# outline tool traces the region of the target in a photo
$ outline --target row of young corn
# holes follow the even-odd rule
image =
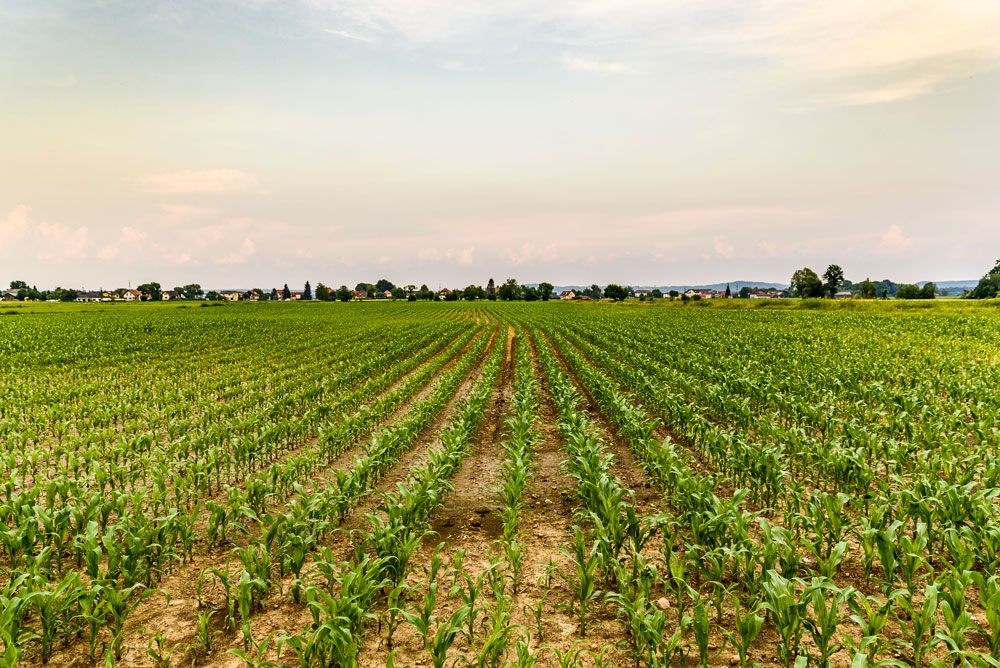
[[[760,519],[760,541],[750,534],[752,514],[738,508],[743,493],[738,491],[728,503],[709,493],[714,481],[709,476],[691,485],[691,474],[685,471],[683,458],[663,467],[654,439],[643,444],[644,432],[629,425],[636,410],[629,398],[617,392],[613,383],[566,343],[560,348],[607,415],[611,415],[648,471],[662,483],[669,503],[680,510],[677,527],[690,537],[684,548],[693,582],[710,582],[718,622],[722,622],[725,597],[735,594],[732,614],[738,632],[766,610],[779,636],[779,655],[786,664],[813,655],[824,663],[843,649],[856,661],[887,661],[890,650],[902,651],[916,665],[921,665],[929,649],[939,645],[948,662],[990,665],[1000,639],[1000,583],[994,574],[974,570],[973,552],[955,545],[938,573],[928,558],[926,526],[918,522],[911,534],[901,531],[903,523],[898,520],[882,530],[861,532],[866,578],[871,574],[872,561],[879,559],[883,596],[865,596],[849,585],[840,587],[833,581],[846,554],[849,522],[844,515],[846,495],[825,494],[809,496],[799,517],[807,532],[789,531]],[[968,604],[976,589],[988,624],[974,623]],[[744,660],[747,642],[723,628]],[[843,627],[849,616],[862,635],[860,643]],[[740,609],[739,598],[748,599],[752,617]],[[813,553],[817,568],[806,567],[805,553]],[[802,640],[807,630],[814,644],[808,647]],[[729,526],[720,535],[706,528]],[[975,645],[984,642],[990,651],[984,653]],[[812,569],[813,575],[809,582],[800,577]],[[659,452],[674,450],[666,442]],[[679,611],[685,606],[677,593]],[[890,641],[889,622],[896,637]],[[687,594],[698,597],[694,587]]]
[[[239,533],[248,534],[249,545],[232,550],[244,568],[234,576],[215,568],[221,588],[234,593],[242,580],[245,594],[256,600],[273,589],[275,568],[281,578],[287,572],[299,575],[308,555],[338,514],[332,509],[341,492],[332,484],[310,494],[296,483],[293,498],[284,506],[284,512],[269,513],[253,499],[260,487],[228,488],[225,503],[212,502],[196,503],[180,522],[176,513],[144,523],[117,522],[100,531],[96,520],[87,521],[84,534],[76,536],[70,545],[78,566],[84,563],[84,577],[72,570],[62,575],[61,552],[46,546],[34,552],[23,551],[3,596],[24,603],[12,607],[7,621],[10,632],[0,631],[5,650],[17,658],[25,645],[38,642],[43,663],[47,659],[57,637],[67,642],[75,635],[87,634],[90,656],[100,653],[113,658],[119,656],[125,617],[153,590],[147,589],[184,556],[190,559],[197,518],[207,514],[204,538],[210,543],[228,543]],[[380,438],[402,443],[404,433],[411,443],[418,432],[442,409],[488,343],[489,337],[483,334],[461,360],[444,375],[429,398],[419,401],[398,428],[387,429]],[[81,605],[86,606],[88,597],[94,597],[97,621],[112,614],[99,605],[108,599],[119,602],[115,616],[122,622],[109,641],[101,623],[83,626],[86,616],[78,613]],[[334,447],[345,448],[347,439],[325,439],[323,452],[332,456]],[[50,599],[59,611],[58,620],[48,623],[44,610]],[[383,403],[382,417],[386,417],[397,402]],[[412,394],[430,374],[405,389]],[[52,557],[56,560],[55,569],[47,568]],[[377,437],[369,447],[374,447],[381,441]],[[447,363],[446,355],[438,363]]]

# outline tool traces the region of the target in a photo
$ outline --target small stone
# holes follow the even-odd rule
[[[710,644],[706,647],[711,651],[714,651],[718,649],[718,646],[715,644]]]
[[[656,605],[662,610],[666,610],[666,609],[670,608],[670,604],[669,600],[665,597],[661,597],[656,601]]]
[[[550,505],[551,503],[550,499],[545,499],[544,502],[545,505]]]
[[[740,658],[738,654],[734,654],[730,655],[728,660],[730,665],[738,665],[740,661]]]

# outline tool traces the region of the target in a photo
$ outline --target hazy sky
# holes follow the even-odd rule
[[[976,278],[1000,257],[1000,7],[998,0],[592,0],[588,1],[178,0],[171,2],[2,0],[0,15],[0,283],[17,277],[42,286],[110,287],[156,280],[167,286],[190,282],[215,287],[353,283],[385,277],[398,283],[461,285],[512,276],[524,282],[665,284],[750,279],[787,281],[795,268],[840,263],[853,280],[887,277],[904,281]]]

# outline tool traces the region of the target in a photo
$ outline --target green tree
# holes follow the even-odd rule
[[[287,284],[284,284],[283,289],[281,295],[282,295],[281,299],[286,301],[291,299],[291,293],[289,289]]]
[[[650,297],[654,299],[662,299],[664,296],[663,292],[658,288],[653,288],[650,293]]]
[[[839,265],[831,264],[828,267],[823,276],[825,290],[830,298],[832,299],[839,290],[844,281],[844,271]]]
[[[497,297],[495,283],[493,278],[490,278],[487,285],[486,290],[486,295],[488,300],[495,301]]]
[[[212,290],[207,292],[205,296],[206,300],[211,301],[221,301],[222,299],[221,295],[216,291]]]
[[[921,299],[935,299],[937,292],[937,287],[935,283],[931,282],[927,282],[921,289]]]
[[[27,289],[29,286],[25,281],[19,280],[12,280],[9,285],[10,289],[13,290]]]
[[[920,288],[914,284],[901,284],[896,291],[896,298],[908,300],[913,299],[920,299],[922,294]]]
[[[668,293],[671,298],[672,299],[676,299],[679,295],[680,294],[677,290],[673,289]]]
[[[200,284],[192,283],[181,287],[177,291],[181,293],[184,298],[191,300],[200,299],[204,293]]]
[[[330,301],[332,297],[331,294],[331,290],[321,282],[317,284],[315,296],[316,300],[321,301]]]
[[[604,289],[604,296],[614,301],[623,301],[628,295],[628,289],[616,284],[608,284]]]
[[[383,293],[386,291],[392,292],[395,286],[390,280],[384,279],[379,279],[375,285],[376,291],[379,293]]]
[[[304,300],[312,300],[312,290],[309,281],[306,281],[301,299]]]
[[[538,286],[537,290],[539,298],[543,301],[549,301],[553,293],[554,287],[551,283],[545,282],[541,282]]]
[[[601,299],[603,295],[603,292],[600,287],[596,284],[592,284],[589,288],[585,289],[582,294],[585,296],[591,297],[593,299]]]
[[[727,284],[725,292],[725,295],[727,299],[732,297],[732,293],[731,289],[730,284]]]
[[[162,297],[161,285],[157,282],[143,283],[137,287],[137,290],[145,295],[148,295],[148,301],[161,301]]]
[[[486,294],[484,290],[481,286],[473,285],[469,285],[462,290],[462,298],[467,301],[472,301],[485,298]]]
[[[742,299],[748,299],[752,292],[752,288],[749,286],[743,286],[738,293],[738,297]]]
[[[508,278],[496,291],[498,298],[503,301],[512,301],[521,299],[522,295],[522,290],[516,279],[512,278]]]
[[[976,287],[967,294],[965,298],[974,299],[979,299],[996,298],[1000,293],[1000,260],[998,260],[993,268],[982,277]]]
[[[822,297],[825,289],[823,283],[815,272],[809,268],[803,268],[795,272],[791,280],[791,288],[794,294],[801,298],[815,298]]]
[[[63,302],[71,302],[75,300],[78,296],[78,291],[71,289],[67,289],[61,291],[58,297],[59,300]]]
[[[859,294],[861,299],[876,299],[878,296],[878,291],[876,285],[869,279],[867,279],[860,284]]]
[[[277,288],[273,288],[270,296],[270,300],[273,301],[278,301],[280,298]]]
[[[537,288],[533,287],[523,287],[523,299],[530,302],[539,300],[539,294]]]
[[[352,299],[353,295],[351,291],[346,285],[342,285],[337,289],[336,294],[336,298],[342,302],[348,302]]]

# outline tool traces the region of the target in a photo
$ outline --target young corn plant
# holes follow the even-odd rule
[[[588,552],[586,548],[586,540],[582,530],[579,526],[573,525],[574,537],[572,542],[567,544],[569,548],[560,548],[560,552],[570,559],[574,567],[574,571],[568,575],[558,568],[557,572],[570,588],[574,596],[566,607],[573,613],[574,601],[576,604],[580,635],[585,638],[586,632],[586,617],[588,609],[592,602],[599,599],[601,591],[597,589],[597,573],[600,561],[595,544]]]
[[[724,633],[733,647],[737,650],[740,668],[744,668],[748,665],[750,648],[760,632],[765,618],[758,614],[761,609],[760,601],[755,601],[749,604],[745,610],[741,610],[739,597],[734,597],[734,618],[735,630],[722,629]]]
[[[922,605],[915,603],[913,595],[904,590],[899,590],[893,598],[895,605],[893,614],[898,622],[904,639],[897,641],[898,646],[904,650],[909,650],[913,666],[921,666],[927,652],[941,641],[934,635],[936,623],[939,598],[939,587],[935,584],[925,585]]]
[[[761,606],[762,609],[767,610],[781,640],[777,648],[780,661],[787,667],[791,666],[793,661],[800,651],[802,635],[806,618],[808,599],[806,595],[798,592],[795,580],[789,580],[771,569],[768,573],[768,580],[762,585],[765,599]]]

